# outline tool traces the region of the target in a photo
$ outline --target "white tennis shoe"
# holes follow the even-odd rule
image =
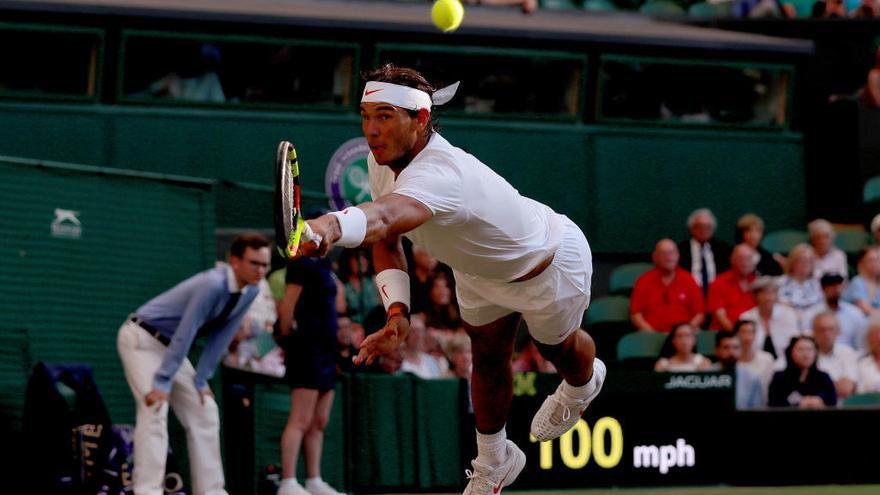
[[[472,461],[473,471],[465,470],[469,482],[462,495],[498,495],[503,488],[511,484],[521,472],[526,462],[526,455],[511,441],[506,439],[506,460],[500,465],[495,467],[480,463],[476,459]]]
[[[306,492],[312,495],[345,495],[337,491],[331,486],[323,480],[321,479],[316,481],[307,481],[305,487]]]
[[[277,492],[277,495],[311,495],[306,489],[301,486],[295,478],[289,479],[283,479],[281,483]]]
[[[572,398],[565,394],[563,387],[564,382],[560,384],[555,392],[547,397],[533,419],[531,425],[531,434],[539,441],[548,441],[560,437],[574,426],[588,406],[600,392],[606,376],[606,366],[600,359],[595,358],[593,364],[593,378],[596,384],[593,392],[584,399]]]

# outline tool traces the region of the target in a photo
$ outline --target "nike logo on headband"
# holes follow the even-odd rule
[[[385,88],[380,88],[378,89],[365,91],[363,96],[367,96],[376,92],[382,91]]]

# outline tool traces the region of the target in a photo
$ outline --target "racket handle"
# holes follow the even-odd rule
[[[313,242],[319,246],[320,246],[322,240],[322,236],[314,233],[307,222],[305,222],[302,234],[306,241]]]

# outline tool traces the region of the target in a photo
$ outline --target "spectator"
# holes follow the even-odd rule
[[[870,108],[880,108],[880,46],[878,46],[875,57],[875,65],[869,70],[866,83],[862,91],[863,99],[866,106]],[[875,228],[875,223],[880,215],[872,222],[872,232],[876,238],[880,229],[880,225]],[[873,16],[877,17],[877,11],[875,8]]]
[[[770,385],[768,405],[778,407],[794,407],[814,409],[837,405],[837,398],[835,388],[830,376],[817,368],[817,350],[815,341],[809,336],[800,336],[792,339],[786,350],[786,368],[775,373]]]
[[[695,328],[700,328],[705,318],[705,307],[702,291],[688,272],[678,266],[679,252],[675,243],[669,239],[662,239],[656,243],[652,258],[655,267],[639,277],[634,286],[631,301],[631,321],[638,330],[669,332],[673,324],[684,321],[688,322]]]
[[[816,255],[813,277],[819,280],[825,273],[835,273],[847,278],[849,269],[846,254],[833,244],[836,234],[830,222],[823,219],[818,219],[808,223],[808,229],[810,241]]]
[[[458,309],[453,297],[453,293],[448,275],[445,272],[437,271],[431,281],[430,304],[426,314],[426,322],[429,328],[444,329],[454,330],[460,328],[463,324],[459,315]]]
[[[338,372],[343,373],[354,371],[355,367],[352,361],[353,357],[357,355],[358,344],[363,340],[362,326],[359,338],[356,334],[356,328],[351,319],[347,314],[342,313],[338,315],[337,322],[337,343],[336,364]]]
[[[846,6],[843,0],[818,0],[813,4],[811,17],[816,18],[841,18],[846,17]]]
[[[812,323],[812,333],[818,350],[817,368],[829,375],[834,383],[838,399],[843,400],[854,393],[858,376],[857,362],[858,358],[856,351],[845,345],[836,342],[840,332],[837,320],[832,312],[822,312],[815,316]]]
[[[853,348],[860,355],[867,353],[866,344],[866,336],[868,325],[868,319],[860,309],[854,305],[841,299],[846,284],[842,276],[835,274],[825,274],[820,281],[824,295],[825,303],[819,306],[812,312],[806,315],[806,321],[812,321],[815,315],[822,312],[829,311],[835,315],[839,324],[840,331],[837,342]]]
[[[735,333],[723,330],[716,333],[715,338],[716,343],[715,352],[718,362],[709,369],[732,373],[735,377],[735,403],[737,409],[745,409],[761,407],[765,405],[764,387],[761,378],[755,372],[739,363],[742,350],[742,345]]]
[[[715,279],[716,275],[728,270],[731,250],[727,244],[713,237],[717,226],[716,218],[709,209],[702,208],[692,212],[688,218],[687,223],[690,235],[689,239],[678,244],[680,255],[680,266],[691,273],[703,291],[704,297],[708,294],[710,285]]]
[[[812,247],[807,244],[797,244],[790,252],[786,265],[786,275],[780,278],[779,297],[779,302],[788,305],[796,311],[798,318],[798,329],[803,330],[809,326],[809,322],[804,319],[805,315],[813,312],[824,303],[824,298],[819,281],[813,277],[815,262],[815,253]]]
[[[844,291],[842,298],[846,301],[856,305],[868,318],[880,308],[880,291],[877,290],[880,283],[880,247],[876,246],[864,248],[860,253],[857,264],[858,275],[853,278],[848,286]]]
[[[869,328],[867,336],[867,340],[868,354],[861,358],[857,363],[858,369],[858,374],[856,390],[857,393],[880,393],[880,322],[873,322]]]
[[[374,283],[369,261],[365,251],[361,249],[345,249],[340,257],[339,264],[340,278],[344,285],[346,306],[346,311],[355,323],[362,325],[367,314],[375,307],[381,305],[381,300]]]
[[[731,269],[721,274],[712,284],[710,288],[707,305],[712,317],[711,328],[729,330],[733,329],[733,324],[741,314],[756,306],[756,301],[751,289],[755,276],[755,250],[742,242],[734,248],[730,259]]]
[[[442,367],[435,357],[427,353],[427,341],[428,335],[424,317],[421,313],[411,315],[410,320],[410,328],[403,351],[403,361],[400,371],[411,373],[423,379],[432,379],[441,377],[448,368],[448,364]]]
[[[873,245],[880,245],[880,214],[876,214],[873,218],[870,225],[870,230],[872,237]],[[880,50],[880,48],[877,49]]]
[[[756,275],[762,275],[777,276],[782,275],[783,271],[782,266],[778,257],[772,254],[761,246],[761,242],[764,234],[764,224],[762,219],[756,215],[752,214],[745,214],[737,222],[736,226],[735,241],[738,243],[745,243],[756,251]]]
[[[734,325],[733,332],[739,337],[741,344],[741,352],[738,365],[750,370],[761,379],[764,402],[766,403],[769,384],[773,376],[776,361],[771,354],[754,345],[756,338],[756,324],[752,321],[741,319]]]
[[[445,348],[445,352],[450,364],[449,372],[451,376],[462,378],[470,381],[472,366],[472,356],[470,338],[464,333],[455,333],[447,342]]]
[[[850,17],[855,18],[873,18],[878,16],[878,6],[874,0],[863,0],[854,10],[850,12]]]
[[[425,312],[430,306],[430,296],[432,279],[438,267],[438,261],[423,248],[413,243],[412,247],[413,263],[412,276],[410,276],[412,313]]]
[[[267,240],[261,235],[249,234],[236,237],[230,245],[228,266],[218,267],[196,274],[141,306],[119,329],[117,347],[126,377],[135,399],[137,416],[134,438],[134,469],[132,486],[135,493],[163,493],[168,445],[168,414],[169,404],[186,430],[193,484],[200,493],[225,493],[223,467],[220,452],[220,422],[218,408],[208,382],[258,293],[257,286],[266,274],[271,257]],[[200,355],[197,367],[193,367],[187,356],[196,337],[205,337],[206,344]]]
[[[221,58],[219,47],[205,42],[198,47],[198,55],[185,58],[178,70],[170,73],[150,85],[148,92],[152,97],[163,97],[194,102],[213,103],[222,103],[227,100],[218,74]]]
[[[774,359],[782,360],[785,349],[790,342],[792,338],[801,334],[798,325],[797,315],[793,309],[778,302],[776,281],[771,277],[761,277],[752,284],[752,291],[757,303],[756,307],[740,315],[740,319],[751,321],[755,323],[756,336],[753,344],[753,350],[763,350],[772,355]]]
[[[712,364],[708,358],[696,352],[696,340],[694,327],[687,323],[681,323],[673,327],[666,340],[660,358],[655,365],[655,372],[691,372],[708,370]]]
[[[321,457],[325,428],[328,423],[334,398],[337,372],[338,326],[339,322],[336,303],[337,288],[330,259],[300,257],[288,262],[286,270],[286,290],[278,309],[277,338],[284,352],[286,371],[285,378],[290,387],[291,408],[281,439],[282,480],[277,495],[340,495],[337,491],[321,479]],[[306,482],[304,487],[297,482],[296,471],[301,446],[305,454]],[[311,212],[309,218],[319,216],[321,212]]]

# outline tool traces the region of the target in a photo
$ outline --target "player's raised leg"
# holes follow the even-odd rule
[[[464,492],[465,495],[494,495],[514,481],[525,465],[525,454],[512,442],[507,440],[505,426],[511,405],[513,392],[511,360],[515,335],[521,316],[517,313],[513,313],[486,325],[476,326],[464,325],[471,339],[473,356],[472,387],[471,393],[477,431],[477,458],[472,461],[473,471],[468,471],[469,482]]]
[[[604,363],[595,356],[595,345],[592,338],[583,330],[577,329],[568,336],[562,343],[555,345],[547,345],[536,341],[536,345],[543,356],[552,362],[564,379],[554,393],[547,397],[532,421],[531,434],[541,441],[546,441],[558,438],[573,427],[591,402],[599,393],[605,380],[606,370]]]

